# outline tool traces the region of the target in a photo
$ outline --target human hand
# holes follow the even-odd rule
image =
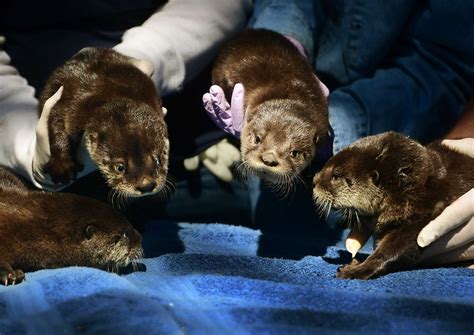
[[[427,248],[423,251],[422,258],[425,263],[437,264],[448,263],[474,259],[474,189],[471,190],[452,203],[435,219],[422,229],[418,236],[417,242],[420,247]],[[458,140],[445,140],[441,143],[453,150],[460,152],[469,156],[474,157],[474,138],[467,138]]]
[[[45,103],[39,120],[36,127],[36,141],[33,158],[32,167],[33,175],[36,181],[47,188],[58,188],[48,175],[44,171],[44,167],[48,162],[51,156],[48,129],[48,121],[51,110],[61,98],[63,90],[63,86],[61,86]]]
[[[238,83],[234,87],[231,100],[231,104],[229,104],[221,87],[217,85],[211,86],[209,93],[203,94],[203,101],[204,107],[210,117],[217,126],[226,132],[238,138],[239,138],[244,124],[244,95],[245,93],[243,84]]]
[[[187,171],[191,171],[196,170],[199,166],[200,162],[209,169],[209,171],[222,181],[226,182],[230,182],[233,178],[230,168],[234,162],[240,161],[240,151],[228,142],[227,139],[225,139],[210,147],[200,154],[198,155],[184,160],[184,165]]]
[[[424,248],[422,255],[423,262],[429,264],[440,264],[457,262],[469,260],[474,260],[474,189],[472,189],[448,206],[444,210],[441,214],[422,229],[418,236],[417,242],[419,246]]]

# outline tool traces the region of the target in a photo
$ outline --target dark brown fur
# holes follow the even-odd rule
[[[371,219],[376,222],[374,226],[363,225],[363,229],[374,233],[376,247],[373,253],[362,263],[355,262],[340,269],[337,276],[343,278],[369,279],[389,273],[412,268],[419,265],[421,252],[416,241],[419,233],[423,227],[442,212],[448,205],[474,187],[474,159],[445,147],[438,141],[424,146],[398,133],[390,132],[361,139],[340,152],[328,161],[324,168],[314,178],[314,198],[317,203],[342,210],[355,221],[362,217]]]
[[[0,256],[0,284],[14,284],[24,280],[24,271],[33,271],[41,269],[71,266],[86,266],[109,270],[114,270],[142,257],[141,236],[123,217],[122,215],[106,205],[91,199],[71,194],[42,192],[31,188],[27,183],[5,168],[0,167],[0,244],[3,250]]]
[[[294,45],[281,35],[268,30],[260,29],[256,30],[248,30],[229,42],[223,49],[217,59],[213,69],[213,83],[222,87],[229,102],[233,88],[238,83],[242,83],[245,89],[244,105],[245,121],[241,136],[241,150],[243,161],[250,170],[269,182],[276,182],[284,176],[290,179],[294,177],[310,163],[319,147],[327,137],[328,129],[327,101],[307,59],[301,55]]]
[[[131,63],[130,59],[110,49],[101,49],[89,48],[80,52],[52,74],[40,96],[40,114],[46,100],[54,94],[61,85],[65,87],[61,98],[51,111],[48,126],[51,153],[51,157],[44,169],[55,183],[67,184],[83,167],[77,159],[77,150],[83,135],[90,156],[113,189],[129,196],[138,196],[158,192],[165,183],[168,166],[168,152],[169,146],[166,127],[163,116],[161,100],[151,79]]]

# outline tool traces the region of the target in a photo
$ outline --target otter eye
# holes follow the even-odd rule
[[[255,144],[257,144],[261,143],[261,138],[257,135],[255,135]]]
[[[338,168],[334,168],[333,171],[332,176],[332,180],[337,181],[335,180],[339,180],[342,176],[342,171]]]
[[[297,150],[293,150],[290,152],[290,156],[293,158],[294,158],[298,157],[301,153],[301,151]]]
[[[348,178],[345,178],[346,185],[347,184],[350,188],[353,184],[352,179]]]
[[[122,235],[123,238],[127,238],[127,235],[125,231]]]
[[[125,172],[125,168],[124,164],[120,163],[119,163],[115,165],[115,170],[120,173],[124,173]]]

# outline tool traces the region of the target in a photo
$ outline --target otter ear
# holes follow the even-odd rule
[[[413,167],[411,164],[407,164],[399,167],[397,171],[397,177],[401,185],[405,185],[409,183],[410,182],[412,178],[411,174],[413,169]]]
[[[86,237],[87,239],[91,239],[95,233],[96,233],[97,229],[95,226],[91,225],[90,225],[88,226],[87,226],[85,231]]]
[[[376,170],[374,170],[370,173],[370,177],[374,185],[378,185],[380,176],[379,177],[379,172]]]

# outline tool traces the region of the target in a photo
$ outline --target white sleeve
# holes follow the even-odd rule
[[[37,113],[38,102],[34,95],[34,90],[10,63],[10,59],[6,52],[2,50],[1,45],[5,41],[0,35],[0,165],[8,167],[32,181],[39,187],[41,186],[34,180],[32,172],[32,162],[36,140],[35,128],[38,120]]]
[[[165,95],[180,89],[185,82],[193,78],[210,60],[215,54],[224,40],[244,27],[248,16],[252,8],[252,0],[170,0],[146,21],[141,26],[132,28],[125,32],[121,43],[115,46],[115,50],[128,56],[152,61],[155,71],[152,78],[156,84],[161,94]]]
[[[67,186],[65,185],[55,185],[46,174],[39,179],[35,179],[33,172],[33,156],[35,155],[36,137],[36,128],[38,121],[38,100],[34,97],[35,91],[10,63],[10,58],[2,48],[5,39],[0,35],[0,166],[4,166],[9,168],[28,179],[38,188],[53,191],[57,191]],[[80,177],[92,172],[96,167],[85,152],[83,153],[85,168],[77,175]]]

